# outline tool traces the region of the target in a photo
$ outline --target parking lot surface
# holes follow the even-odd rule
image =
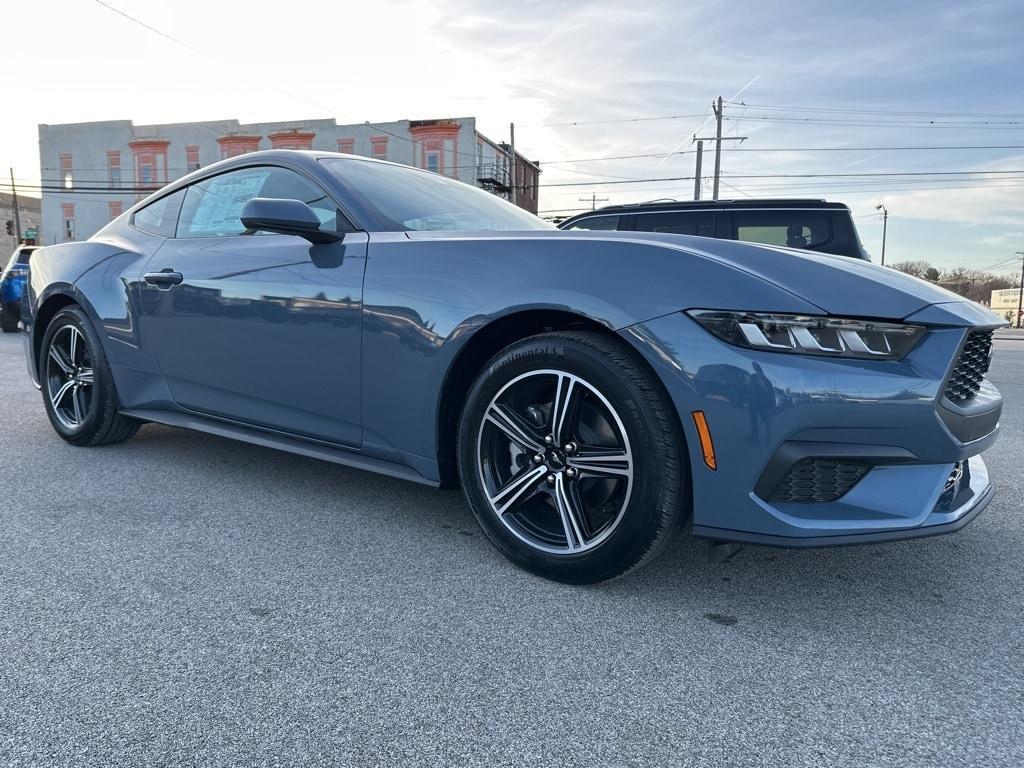
[[[0,346],[0,765],[427,765],[1009,766],[1024,766],[1024,444],[1024,340],[998,341],[992,378],[1006,397],[1002,436],[986,457],[999,490],[993,504],[969,527],[951,536],[862,548],[804,551],[746,548],[729,562],[709,564],[706,544],[682,536],[656,564],[631,577],[595,588],[566,587],[525,574],[504,560],[480,534],[462,496],[201,434],[150,425],[124,445],[90,450],[68,446],[54,434],[26,374],[18,335],[3,335]]]

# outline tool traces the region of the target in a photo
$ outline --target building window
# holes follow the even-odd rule
[[[387,152],[388,136],[376,136],[370,138],[372,150],[371,155],[374,159],[385,160],[387,159]]]
[[[135,184],[138,189],[140,200],[148,190],[154,189],[167,182],[168,174],[167,149],[170,143],[168,140],[153,138],[149,139],[138,139],[128,143],[133,154],[135,170]]]
[[[259,148],[260,136],[244,135],[236,135],[220,136],[217,141],[221,148],[221,159],[225,159],[257,151]]]
[[[425,168],[430,171],[436,173],[440,172],[440,152],[436,150],[432,150],[425,153]]]
[[[350,154],[354,154],[354,148],[355,138],[344,138],[337,140],[337,150],[339,153]]]
[[[191,172],[197,170],[201,167],[199,159],[199,149],[198,145],[190,145],[186,147],[186,171]]]
[[[122,201],[108,201],[109,215],[110,220],[115,219],[123,213],[123,205]]]
[[[75,240],[75,220],[74,203],[61,203],[63,226],[63,240]]]
[[[155,166],[153,154],[140,154],[138,157],[139,181],[144,185],[152,185],[155,179]]]
[[[72,156],[69,152],[59,155],[61,177],[64,187],[68,189],[73,188]]]
[[[294,129],[290,129],[283,131],[276,132],[268,136],[273,149],[308,150],[312,149],[312,142],[316,133]]]
[[[121,185],[121,155],[119,151],[107,151],[108,179],[109,183],[112,188],[119,188]]]

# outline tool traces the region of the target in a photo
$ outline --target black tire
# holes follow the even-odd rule
[[[100,340],[86,314],[78,306],[69,306],[57,313],[46,330],[41,347],[39,370],[44,405],[52,426],[59,436],[71,444],[82,446],[103,446],[121,442],[130,438],[137,432],[141,422],[120,415],[114,380]],[[59,345],[76,331],[85,345],[70,362],[79,364],[81,374],[92,369],[91,385],[80,385],[84,396],[76,413],[82,417],[69,420],[67,399],[78,397],[74,387],[58,401],[62,405],[60,414],[51,399],[70,378],[56,360],[51,358],[51,350],[55,344]]]
[[[16,305],[4,304],[0,313],[0,329],[5,333],[17,332],[20,318],[20,314]]]
[[[595,583],[615,578],[652,561],[690,513],[689,470],[678,418],[666,392],[638,355],[620,340],[599,332],[546,333],[514,343],[491,359],[472,386],[461,416],[457,447],[460,477],[471,507],[484,533],[507,558],[526,570],[557,581],[578,584]],[[602,447],[585,446],[583,417],[575,417],[580,424],[559,436],[561,426],[552,426],[560,395],[554,395],[548,410],[536,405],[520,408],[534,397],[541,401],[545,385],[563,392],[563,380],[568,381],[563,406],[574,391],[587,402],[565,408],[589,409],[611,428],[610,446],[621,444],[631,479],[590,476],[586,467],[573,471],[573,450],[582,466]],[[618,500],[601,502],[597,508],[620,510],[587,545],[587,533],[599,530],[592,519],[576,528],[575,536],[558,501],[572,496],[587,518],[583,482],[602,483],[602,493]],[[520,445],[531,451],[531,440],[507,439],[508,455],[503,442],[512,433],[487,416],[496,408],[527,413],[533,423],[517,419],[520,428],[553,433],[555,439],[544,444],[545,454],[524,455]],[[540,470],[544,472],[535,491],[531,481],[519,511],[509,515],[497,512],[505,489]],[[558,519],[547,528],[544,517],[552,507],[564,526],[564,548],[557,534]],[[578,485],[574,495],[568,488],[572,477]],[[520,396],[516,387],[535,388]],[[560,476],[552,486],[553,465]],[[570,436],[575,428],[579,442]],[[564,451],[555,450],[561,440]]]

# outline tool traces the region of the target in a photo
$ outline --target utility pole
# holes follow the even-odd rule
[[[1024,310],[1024,251],[1018,251],[1015,255],[1021,256],[1022,265],[1021,274],[1020,292],[1018,296],[1018,312],[1016,326],[1019,330],[1022,326],[1022,310]]]
[[[744,141],[748,137],[722,137],[723,100],[721,96],[712,105],[716,118],[716,133],[714,137],[693,137],[693,141],[701,142],[706,141],[715,141],[715,160],[714,165],[713,200],[719,200],[719,185],[721,166],[721,149],[723,141]]]
[[[698,140],[697,143],[695,165],[694,200],[699,201],[701,197],[701,178],[702,170],[703,140]]]
[[[876,204],[876,210],[882,210],[883,226],[883,232],[881,256],[881,265],[884,266],[885,262],[886,237],[887,231],[887,224],[888,212],[886,207],[882,204]]]
[[[592,210],[596,210],[596,202],[607,202],[609,198],[597,198],[596,193],[597,192],[593,193],[591,198],[587,198],[583,197],[577,199],[581,202],[588,202],[588,201],[592,203]]]
[[[716,132],[715,155],[713,193],[713,200],[719,200],[719,185],[721,161],[722,126],[723,114],[723,100],[720,95],[717,100],[717,104],[714,108],[716,119]]]
[[[511,188],[510,197],[510,202],[515,205],[517,202],[516,158],[515,145],[514,122],[510,124],[510,184]]]
[[[20,245],[22,240],[19,208],[13,172],[13,168],[9,168],[10,173],[12,196],[12,202],[15,220],[16,236],[16,244]]]

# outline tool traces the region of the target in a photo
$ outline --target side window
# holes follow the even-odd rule
[[[132,224],[137,228],[147,233],[163,237],[173,237],[178,216],[185,194],[185,190],[181,189],[170,195],[161,198],[134,213],[132,219]]]
[[[635,219],[635,230],[640,231],[683,234],[710,237],[714,236],[715,213],[706,211],[678,211],[674,212],[638,214]]]
[[[604,231],[614,231],[619,229],[620,221],[620,216],[616,215],[603,215],[584,218],[572,224],[568,229],[573,230]]]
[[[242,208],[250,199],[257,197],[301,200],[310,206],[321,221],[321,230],[338,231],[338,212],[335,204],[324,191],[294,171],[280,167],[262,166],[224,173],[188,186],[177,230],[177,238],[221,237],[240,235],[246,231],[240,220]]]
[[[809,210],[780,210],[776,211],[734,211],[732,215],[733,221],[733,238],[744,241],[806,249],[811,249],[827,244],[832,238],[832,229],[830,219],[826,212]]]

